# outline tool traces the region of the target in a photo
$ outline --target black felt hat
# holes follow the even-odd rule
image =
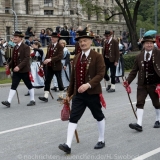
[[[144,38],[143,36],[141,43],[147,42],[151,42],[155,43],[156,42],[155,38],[154,38],[151,36],[145,36]]]
[[[55,37],[59,38],[61,36],[56,32],[52,32],[51,37]]]
[[[89,32],[85,31],[77,31],[76,34],[78,37],[74,39],[77,41],[82,38],[88,38],[93,39],[94,37],[89,35]]]
[[[103,35],[112,35],[112,32],[107,30],[105,30],[105,34]]]
[[[24,34],[20,31],[15,31],[13,35],[14,36],[24,37]]]

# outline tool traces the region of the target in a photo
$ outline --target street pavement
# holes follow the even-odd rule
[[[26,86],[22,84],[18,86],[18,90],[20,101],[19,105],[15,94],[11,104],[11,108],[7,108],[0,103],[0,160],[60,160],[58,159],[66,160],[93,160],[97,159],[102,160],[129,160],[134,159],[137,157],[144,156],[140,159],[155,160],[160,160],[160,129],[154,129],[153,127],[155,120],[155,111],[149,97],[147,97],[144,114],[143,123],[143,132],[138,132],[129,128],[128,124],[137,122],[132,111],[127,94],[121,83],[116,84],[116,93],[106,93],[104,83],[102,80],[103,94],[107,104],[107,108],[103,110],[106,118],[105,139],[106,147],[95,151],[94,147],[97,142],[98,138],[97,122],[92,116],[88,107],[78,124],[77,130],[79,135],[80,143],[77,143],[74,135],[72,146],[72,150],[70,155],[66,155],[65,153],[58,149],[58,145],[66,142],[66,138],[68,121],[61,121],[60,116],[62,105],[56,101],[58,92],[51,91],[54,97],[53,101],[50,96],[48,103],[42,102],[37,98],[44,95],[43,89],[35,89],[35,94],[36,106],[26,106],[30,98],[23,95],[28,92]],[[0,101],[7,100],[10,87],[10,85],[0,85]],[[131,85],[132,90],[131,97],[134,107],[136,103],[136,81],[135,79]],[[151,151],[155,150],[157,151],[151,153]]]

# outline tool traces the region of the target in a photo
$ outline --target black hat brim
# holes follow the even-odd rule
[[[79,39],[84,38],[93,39],[95,37],[91,36],[83,35],[85,36],[80,36],[74,39],[77,41],[79,41]]]
[[[23,38],[25,36],[22,34],[13,34],[13,36],[18,36]]]
[[[145,39],[140,42],[142,43],[147,42],[151,42],[155,43],[157,41],[153,39]]]

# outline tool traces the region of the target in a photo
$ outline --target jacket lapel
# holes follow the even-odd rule
[[[93,50],[91,50],[87,58],[87,62],[85,76],[88,72],[89,68],[93,55]]]

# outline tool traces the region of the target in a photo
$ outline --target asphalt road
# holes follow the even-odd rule
[[[143,132],[137,132],[129,128],[127,124],[136,122],[136,120],[133,113],[125,90],[121,84],[116,84],[116,93],[107,93],[104,88],[104,84],[102,81],[103,92],[107,105],[107,109],[103,109],[106,119],[105,139],[106,147],[99,150],[95,150],[94,147],[97,142],[98,138],[97,122],[92,116],[89,110],[87,109],[78,124],[77,130],[79,135],[80,143],[77,143],[75,137],[74,137],[72,145],[72,153],[68,156],[58,149],[58,144],[66,142],[67,127],[68,123],[60,120],[60,114],[62,107],[62,105],[56,101],[58,92],[53,92],[54,99],[53,101],[50,96],[48,103],[41,102],[38,98],[39,96],[43,96],[43,89],[35,89],[36,106],[25,106],[29,101],[29,97],[25,97],[24,94],[27,93],[27,89],[24,84],[19,85],[18,90],[20,100],[20,104],[17,103],[16,94],[12,102],[11,108],[7,108],[0,103],[0,160],[55,160],[59,159],[84,160],[93,160],[97,159],[102,160],[112,160],[110,159],[118,160],[122,159],[127,160],[138,158],[139,159],[156,160],[160,160],[160,129],[154,129],[153,125],[155,121],[155,111],[148,96],[147,98],[143,121]],[[10,85],[0,87],[0,101],[7,100],[10,87]],[[135,108],[136,96],[136,79],[131,85],[132,90],[131,97]]]

